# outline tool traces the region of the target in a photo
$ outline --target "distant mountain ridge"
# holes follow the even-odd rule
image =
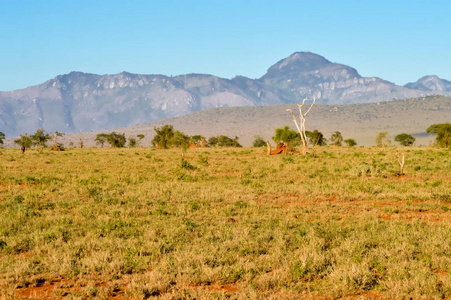
[[[161,75],[143,75],[124,72],[112,75],[100,75],[76,72],[58,76],[39,85],[8,92],[0,92],[0,131],[11,137],[26,132],[30,133],[41,127],[49,131],[56,131],[70,133],[103,130],[130,126],[183,115],[209,108],[224,107],[273,105],[295,103],[306,97],[316,97],[318,104],[346,104],[375,102],[424,96],[433,94],[450,95],[449,81],[438,79],[424,80],[416,85],[399,86],[376,77],[363,77],[354,69],[348,66],[331,62],[319,55],[308,52],[297,52],[271,66],[261,78],[255,79],[239,76],[232,79],[226,79],[206,74],[189,74],[172,77]],[[440,82],[435,85],[428,82]]]
[[[417,81],[414,83],[409,83],[405,85],[404,86],[411,89],[416,89],[426,91],[444,91],[451,92],[451,81],[448,81],[440,78],[434,75],[429,75],[421,78]]]

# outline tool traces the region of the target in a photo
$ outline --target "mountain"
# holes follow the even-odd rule
[[[429,75],[421,78],[417,81],[413,83],[409,83],[404,86],[411,89],[414,89],[426,91],[444,91],[451,92],[451,81],[448,81],[440,78],[434,75]]]
[[[219,107],[254,106],[296,103],[306,97],[316,97],[318,104],[345,104],[374,102],[423,96],[434,94],[451,95],[448,90],[425,90],[399,86],[375,77],[362,77],[351,67],[331,62],[319,55],[308,52],[297,52],[271,66],[261,78],[255,79],[239,76],[232,79],[226,79],[206,74],[189,74],[172,77],[161,75],[143,75],[124,72],[112,75],[100,75],[75,72],[58,76],[39,85],[8,92],[0,92],[0,130],[8,136],[12,136],[42,128],[49,132],[56,131],[70,133],[103,130],[130,126],[183,115],[210,108]]]
[[[427,95],[417,90],[413,90],[406,87],[402,87],[376,77],[362,77],[355,69],[345,65],[330,62],[323,57],[313,53],[297,52],[273,65],[268,71],[259,81],[270,87],[279,91],[278,94],[285,103],[293,102],[293,98],[299,100],[306,96],[310,97],[315,96],[319,103],[326,104],[341,104],[364,103],[409,98]]]
[[[279,104],[284,103],[264,87],[260,87],[258,83],[254,83],[245,78],[238,78],[233,81],[210,75],[192,74],[171,77],[160,75],[143,75],[124,73],[103,76],[78,72],[74,72],[59,76],[42,84],[24,89],[10,92],[0,92],[0,131],[4,132],[8,137],[26,132],[32,132],[39,128],[44,128],[48,131],[56,131],[70,133],[124,127],[166,118],[173,117],[212,107],[233,106],[245,106]],[[247,87],[244,91],[240,86],[242,83]]]

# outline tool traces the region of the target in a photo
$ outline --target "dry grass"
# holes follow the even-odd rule
[[[75,149],[60,153],[30,151],[23,155],[12,149],[3,149],[0,159],[0,291],[3,298],[96,298],[139,299],[157,297],[165,299],[210,298],[260,299],[327,298],[446,298],[451,296],[451,215],[451,163],[449,150],[426,148],[359,148],[319,147],[307,156],[265,156],[262,149],[191,149],[182,163],[178,150],[130,149]],[[395,176],[399,169],[395,151],[402,151],[406,157],[405,175]]]

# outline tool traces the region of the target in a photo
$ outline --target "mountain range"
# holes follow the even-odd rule
[[[125,72],[112,75],[100,75],[75,72],[58,76],[41,84],[23,89],[5,92],[0,92],[0,131],[11,137],[26,132],[31,133],[40,127],[50,132],[57,131],[70,133],[105,130],[131,126],[188,114],[210,108],[223,107],[281,105],[300,102],[305,97],[317,99],[317,103],[335,105],[376,102],[434,95],[451,96],[451,82],[434,76],[426,76],[413,83],[399,86],[377,77],[363,77],[353,68],[342,64],[334,63],[319,55],[308,52],[297,52],[271,66],[261,78],[255,79],[240,76],[230,79],[226,79],[206,74],[190,74],[175,76],[133,74]]]

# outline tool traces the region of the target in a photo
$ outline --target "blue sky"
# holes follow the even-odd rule
[[[38,84],[62,74],[77,71],[99,74],[112,74],[124,71],[133,73],[175,75],[191,73],[207,73],[226,78],[242,75],[252,78],[260,78],[271,65],[297,51],[309,51],[322,55],[329,60],[354,67],[363,76],[377,76],[400,85],[416,80],[425,75],[437,75],[444,79],[451,80],[451,17],[451,1],[382,1],[301,1],[232,0],[222,1],[181,1],[163,0],[159,1],[31,0],[0,0],[0,91],[6,91]]]

